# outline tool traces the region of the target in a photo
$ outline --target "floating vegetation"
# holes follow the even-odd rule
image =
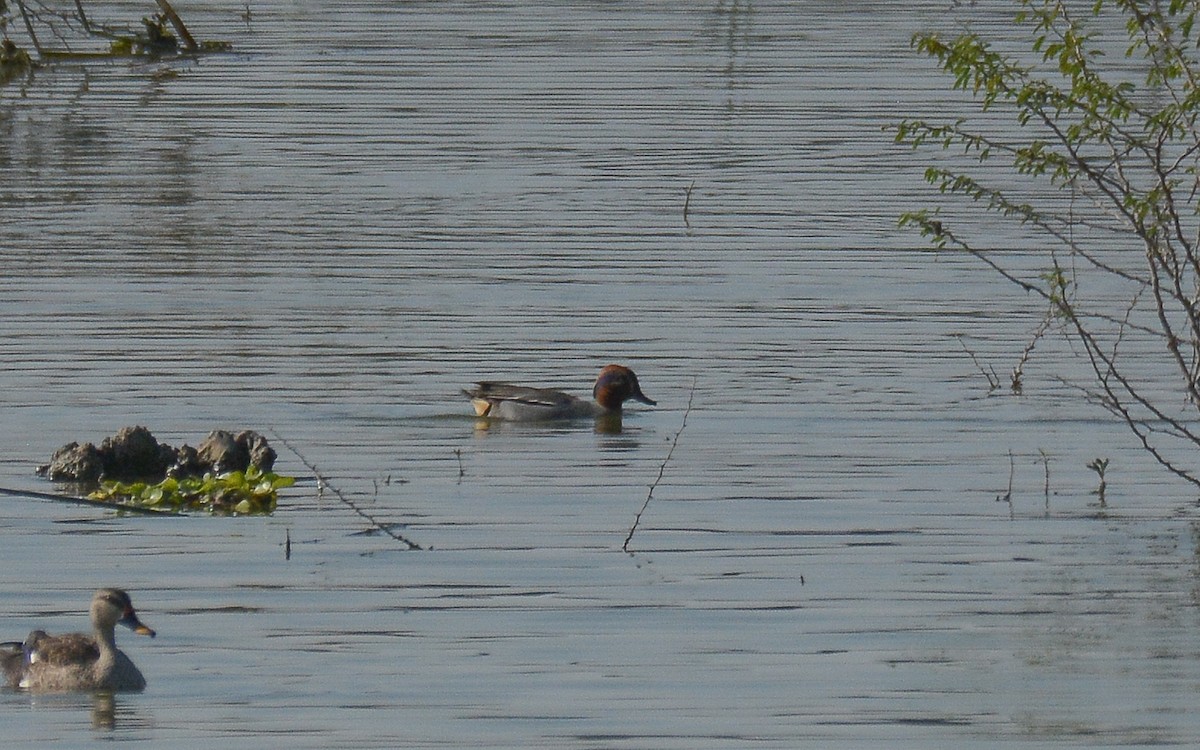
[[[202,511],[218,515],[263,515],[271,513],[275,509],[279,490],[293,485],[296,478],[280,475],[251,466],[243,471],[232,471],[221,474],[207,473],[200,477],[169,477],[158,483],[137,482],[103,481],[99,489],[89,494],[89,498],[119,506],[176,511]]]

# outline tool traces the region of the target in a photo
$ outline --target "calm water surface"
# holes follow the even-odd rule
[[[193,442],[215,427],[262,429],[277,443],[280,471],[311,477],[300,454],[377,525],[312,480],[300,483],[270,519],[118,518],[93,509],[6,495],[0,505],[0,636],[79,628],[93,587],[125,585],[158,639],[120,638],[150,681],[146,693],[105,698],[0,693],[0,733],[22,746],[80,747],[100,738],[149,747],[497,747],[660,748],[1196,746],[1200,571],[1194,498],[1147,462],[1124,432],[1050,377],[1069,347],[1048,339],[1027,368],[1025,396],[992,395],[959,340],[1002,374],[1013,364],[1040,311],[967,260],[927,255],[894,218],[923,201],[920,157],[893,147],[882,128],[906,112],[947,111],[960,104],[907,45],[913,31],[955,21],[946,3],[277,3],[229,3],[177,6],[199,37],[231,40],[237,52],[190,61],[62,65],[0,88],[0,394],[0,486],[48,490],[31,472],[60,445],[143,423],[168,443]],[[617,435],[581,426],[478,428],[457,391],[478,378],[511,378],[586,392],[601,364],[629,363],[658,408],[634,405]],[[1088,460],[1110,457],[1108,508],[1098,508]],[[676,437],[679,441],[626,554],[620,548]],[[112,6],[119,20],[151,12],[131,3]],[[423,546],[410,552],[381,525]]]

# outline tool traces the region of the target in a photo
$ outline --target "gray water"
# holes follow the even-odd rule
[[[1124,429],[1052,377],[1071,348],[1048,338],[1027,367],[1025,395],[993,392],[963,346],[1004,376],[1040,319],[1038,305],[966,258],[931,255],[895,218],[931,198],[919,180],[926,156],[895,147],[883,128],[905,113],[950,112],[962,102],[907,44],[913,31],[955,22],[947,3],[250,3],[176,5],[198,37],[232,41],[235,52],[190,61],[62,63],[0,88],[0,387],[0,487],[51,490],[32,473],[58,446],[142,423],[168,443],[197,442],[212,428],[258,428],[281,450],[277,470],[305,477],[270,518],[123,518],[92,508],[6,495],[0,505],[0,639],[84,627],[92,588],[123,585],[158,638],[118,637],[150,682],[142,695],[0,696],[0,733],[18,746],[78,747],[102,739],[153,747],[496,747],[661,748],[1193,746],[1200,742],[1197,519],[1193,496],[1142,455]],[[582,425],[479,427],[458,391],[475,380],[503,378],[586,393],[602,364],[630,364],[658,407],[632,405],[617,435]],[[1086,462],[1111,458],[1105,509]],[[109,8],[120,19],[150,12],[131,2]],[[661,470],[628,552],[621,547]],[[382,528],[421,545],[411,551]]]

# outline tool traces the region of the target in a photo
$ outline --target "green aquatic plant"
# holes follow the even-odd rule
[[[258,515],[269,514],[275,509],[279,490],[293,485],[296,478],[280,475],[251,466],[244,471],[233,471],[218,475],[210,473],[196,477],[169,477],[158,483],[103,481],[100,488],[89,494],[89,498],[117,505],[174,511],[204,511],[219,515]]]

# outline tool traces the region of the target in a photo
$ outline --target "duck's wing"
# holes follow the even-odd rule
[[[577,401],[575,397],[557,390],[514,385],[500,382],[484,381],[476,384],[476,388],[464,390],[464,394],[473,400],[480,400],[492,403],[498,403],[502,401],[513,401],[537,406],[556,407],[568,407]]]
[[[25,650],[29,664],[42,663],[53,666],[80,665],[96,661],[99,657],[99,648],[92,636],[80,633],[74,633],[52,636],[41,633],[41,637],[35,638],[37,631],[26,640]]]

